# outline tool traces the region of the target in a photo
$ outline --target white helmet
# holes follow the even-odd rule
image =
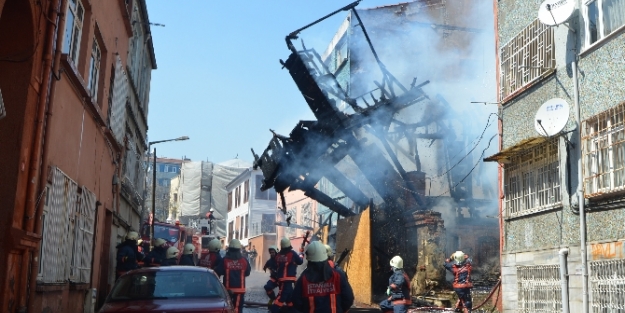
[[[139,239],[139,235],[138,233],[134,231],[131,231],[126,234],[126,240],[130,240],[137,241]]]
[[[280,251],[278,250],[277,246],[273,245],[271,246],[269,246],[268,251],[274,250],[276,253]]]
[[[316,241],[309,244],[306,249],[306,257],[309,262],[322,262],[327,260],[328,259],[328,255],[326,249],[326,248],[321,242],[317,241]]]
[[[282,238],[280,242],[280,246],[282,249],[291,247],[291,242],[288,238],[284,237],[285,238]]]
[[[189,243],[187,243],[184,247],[184,249],[183,254],[185,255],[192,254],[195,250],[195,246],[193,244]]]
[[[331,247],[329,245],[325,244],[324,247],[325,245],[326,252],[329,259],[333,258],[334,254]]]
[[[166,254],[166,258],[169,259],[178,257],[178,256],[180,252],[176,247],[169,247],[167,250]]]
[[[165,243],[166,245],[166,240],[165,240],[161,238],[158,238],[154,240],[154,242],[153,246],[155,247],[159,247],[164,245]]]
[[[232,239],[229,244],[229,248],[240,249],[241,249],[242,246],[239,240],[237,239]]]
[[[210,212],[214,212],[215,211],[214,208],[210,208],[209,211]]]
[[[399,269],[403,269],[403,259],[399,256],[394,256],[390,261],[390,265],[395,268]]]
[[[456,251],[456,252],[452,254],[453,260],[455,264],[460,264],[464,262],[466,258],[465,259],[465,254],[461,251]]]
[[[221,242],[217,239],[213,239],[208,243],[208,247],[209,251],[216,252],[220,250],[221,248]]]

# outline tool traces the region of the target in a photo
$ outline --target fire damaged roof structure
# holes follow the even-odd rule
[[[425,204],[386,139],[391,124],[395,123],[403,127],[418,127],[427,125],[406,125],[394,119],[396,113],[407,107],[430,99],[421,88],[429,81],[416,84],[416,79],[407,89],[388,71],[376,55],[377,62],[383,74],[381,82],[375,82],[378,89],[355,98],[350,97],[324,63],[315,49],[296,49],[292,42],[302,30],[338,12],[351,9],[358,18],[355,8],[359,0],[305,27],[295,31],[286,37],[287,45],[291,52],[287,60],[280,62],[289,72],[316,118],[316,121],[300,121],[287,137],[275,133],[268,146],[260,156],[254,153],[255,161],[254,166],[262,169],[265,178],[262,189],[274,188],[281,196],[287,188],[303,190],[306,195],[327,206],[341,216],[350,216],[356,213],[314,188],[316,184],[323,176],[340,189],[360,208],[368,206],[370,196],[366,195],[349,179],[334,166],[348,156],[364,175],[375,190],[385,202],[394,203],[398,197],[395,186],[402,186],[411,191],[416,203],[423,209]],[[369,144],[366,133],[378,139],[380,145]],[[393,162],[380,162],[386,159],[387,155]],[[366,34],[365,26],[361,23],[362,30]],[[375,56],[375,50],[370,43],[370,47]]]

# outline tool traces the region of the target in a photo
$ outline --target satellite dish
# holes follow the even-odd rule
[[[572,15],[575,9],[575,0],[545,0],[540,6],[538,13],[538,17],[540,21],[544,24],[552,26],[558,25],[563,23],[567,21]]]
[[[569,118],[569,113],[570,109],[568,103],[563,99],[555,98],[547,101],[543,104],[541,106],[536,113],[535,118],[535,130],[542,136],[552,136],[557,134],[563,130],[566,125]]]

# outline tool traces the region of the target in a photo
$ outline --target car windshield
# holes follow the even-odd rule
[[[179,236],[179,229],[173,227],[169,227],[157,225],[155,225],[154,230],[154,238],[160,238],[164,239],[173,244],[177,243]]]
[[[127,274],[119,279],[116,283],[110,295],[109,301],[148,300],[152,299],[189,298],[225,298],[226,296],[217,277],[213,274],[208,272],[186,271],[156,271],[152,272],[140,272]]]

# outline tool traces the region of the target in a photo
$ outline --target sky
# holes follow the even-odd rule
[[[166,27],[151,26],[157,66],[152,73],[148,120],[148,141],[154,141],[189,136],[191,140],[162,143],[153,146],[159,157],[179,158],[186,157],[195,161],[206,160],[218,163],[237,157],[248,162],[254,161],[250,148],[261,154],[271,139],[270,129],[287,136],[299,120],[314,120],[314,116],[286,69],[282,69],[279,60],[286,60],[291,52],[286,48],[285,35],[314,21],[352,2],[351,0],[306,0],[237,1],[197,0],[191,1],[147,0],[150,22],[162,24]],[[340,12],[336,16],[302,32],[301,36],[307,47],[313,47],[322,54],[348,12]],[[362,9],[406,1],[362,0],[357,8]]]

